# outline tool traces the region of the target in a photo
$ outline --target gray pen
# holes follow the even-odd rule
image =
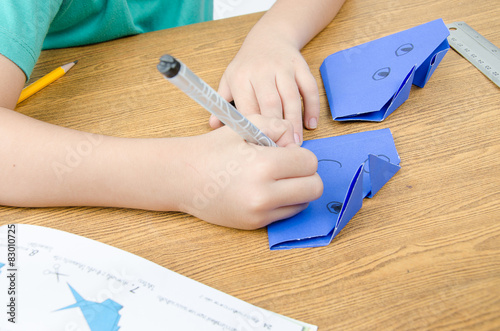
[[[232,129],[247,141],[253,143],[264,146],[271,146],[276,147],[275,142],[268,137],[244,116],[239,111],[223,98],[212,88],[200,78],[191,71],[186,65],[169,55],[164,55],[160,58],[160,62],[157,66],[158,70],[171,82],[215,116],[223,123]]]

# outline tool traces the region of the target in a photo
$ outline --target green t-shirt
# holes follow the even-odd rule
[[[29,78],[42,49],[47,49],[77,46],[101,42],[130,35],[211,20],[213,16],[213,0],[207,0],[0,0],[0,53],[7,57],[21,68]]]

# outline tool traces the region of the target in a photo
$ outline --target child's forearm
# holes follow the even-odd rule
[[[276,34],[285,39],[293,43],[299,50],[325,27],[330,23],[346,0],[312,0],[308,1],[300,0],[277,0],[276,2],[254,27],[249,35],[255,34]]]
[[[0,148],[2,155],[0,162],[0,204],[16,206],[95,206],[128,207],[150,209],[177,210],[178,203],[175,199],[176,186],[175,175],[167,181],[167,173],[179,173],[180,169],[171,169],[177,165],[169,159],[175,156],[175,150],[182,146],[180,138],[175,145],[163,139],[135,139],[119,138],[87,133],[60,127],[39,121],[9,110],[0,108],[0,116],[2,120],[0,128]]]
[[[291,216],[304,209],[308,202],[319,197],[323,189],[321,180],[317,174],[317,159],[310,151],[297,147],[293,142],[290,124],[280,120],[255,117],[256,122],[280,147],[262,147],[247,143],[238,135],[227,127],[199,136],[180,138],[164,138],[152,139],[120,138],[86,133],[45,123],[4,108],[0,108],[0,205],[32,207],[53,206],[103,206],[186,212],[212,223],[238,228],[251,229],[264,226],[273,221]]]

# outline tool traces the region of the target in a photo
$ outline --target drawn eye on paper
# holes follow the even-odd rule
[[[339,168],[342,168],[342,163],[339,161],[331,159],[322,159],[318,160],[318,165],[321,162],[331,162],[335,164],[338,164]]]
[[[379,69],[373,74],[372,79],[377,81],[385,78],[388,76],[389,76],[391,70],[390,67],[386,67]]]
[[[413,44],[409,43],[408,43],[401,45],[395,52],[396,56],[402,56],[407,54],[413,50],[414,48]]]
[[[336,201],[332,201],[327,203],[326,207],[330,213],[335,214],[339,214],[342,208],[343,203],[341,202]],[[338,166],[338,169],[342,168],[342,163],[339,161],[331,159],[321,159],[319,160],[318,161],[318,165],[322,163],[325,164],[332,165],[336,167]]]
[[[332,201],[327,204],[327,209],[328,209],[330,213],[337,214],[339,214],[342,208],[343,204],[343,203],[336,201]]]

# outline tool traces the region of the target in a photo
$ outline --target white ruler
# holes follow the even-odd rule
[[[450,35],[448,38],[449,45],[470,62],[499,87],[500,87],[500,49],[464,22],[455,22],[446,25],[450,31]]]

